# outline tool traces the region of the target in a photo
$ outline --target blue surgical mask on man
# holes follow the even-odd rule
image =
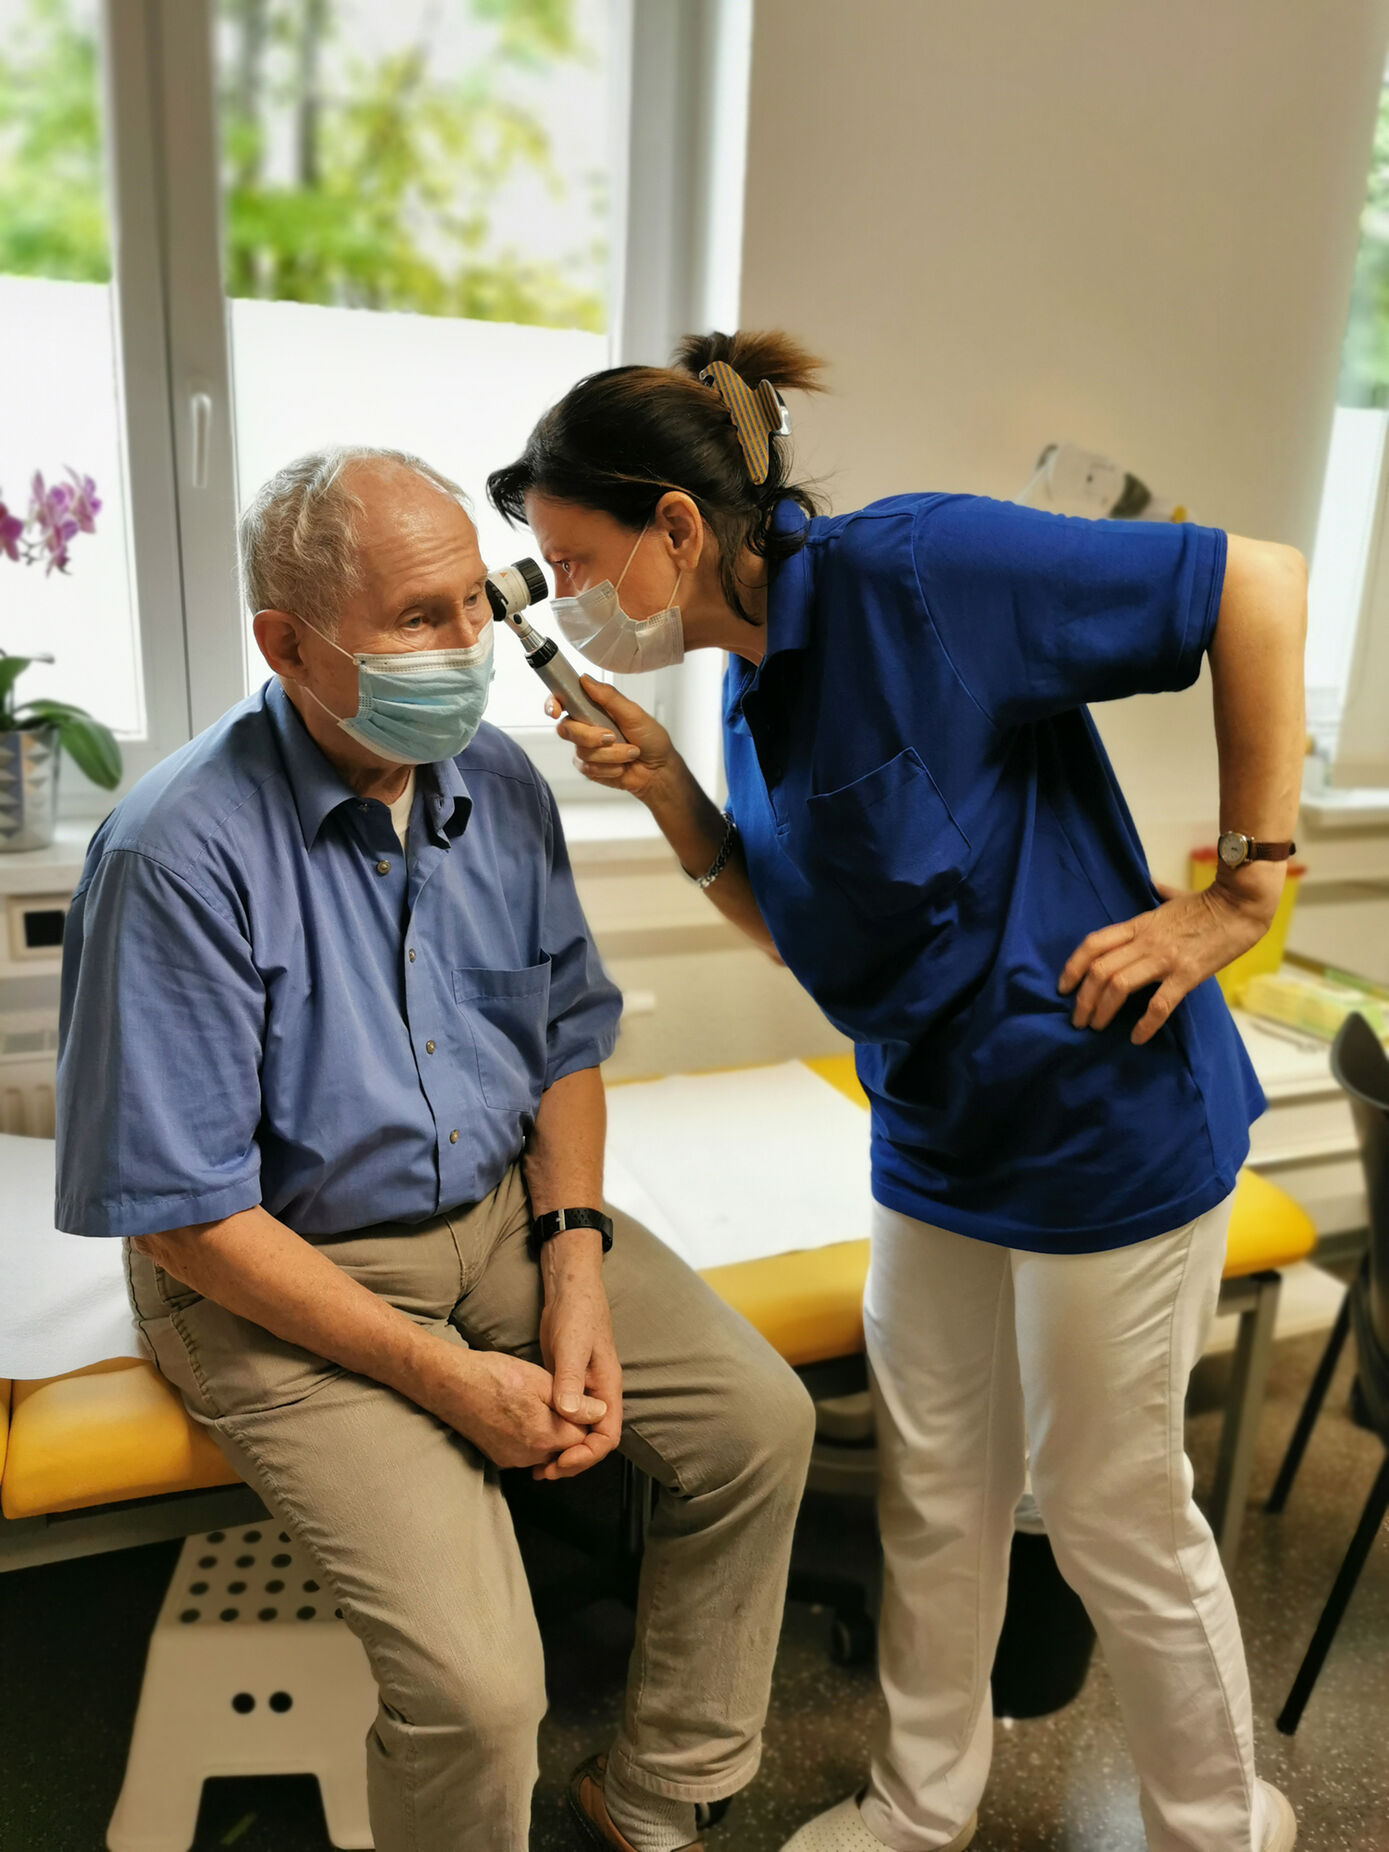
[[[454,757],[470,743],[480,725],[493,677],[493,626],[489,621],[475,644],[467,648],[389,653],[348,652],[314,625],[308,626],[340,653],[351,657],[357,667],[358,708],[349,718],[337,715],[304,683],[298,683],[333,718],[346,734],[380,757],[398,764],[427,764]]]

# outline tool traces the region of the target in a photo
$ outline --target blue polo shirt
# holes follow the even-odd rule
[[[1264,1099],[1216,983],[1201,984],[1146,1046],[1128,1040],[1151,992],[1132,998],[1105,1032],[1074,1028],[1056,981],[1085,934],[1158,905],[1140,842],[1086,704],[1191,684],[1214,630],[1225,567],[1225,535],[1203,526],[1079,521],[971,496],[899,496],[844,516],[810,520],[804,546],[772,573],[763,664],[731,658],[724,687],[724,740],[731,809],[743,838],[751,884],[781,957],[856,1047],[858,1072],[872,1104],[873,1194],[886,1206],[965,1235],[1028,1250],[1063,1253],[1117,1248],[1183,1225],[1230,1193]],[[795,504],[781,504],[780,525],[806,524]]]
[[[57,1227],[77,1235],[135,1236],[217,1219],[259,1204],[303,1236],[325,1238],[387,1220],[412,1224],[485,1197],[521,1152],[543,1090],[568,1073],[600,1064],[614,1046],[621,997],[604,975],[578,904],[553,796],[519,745],[486,724],[459,758],[419,769],[406,857],[384,803],[358,798],[321,752],[274,680],[141,780],[95,835],[64,937],[57,1112]]]

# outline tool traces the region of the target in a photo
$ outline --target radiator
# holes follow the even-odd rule
[[[57,1027],[55,1019],[46,1012],[19,1012],[0,1016],[0,1133],[51,1138],[54,1134],[54,1103]]]

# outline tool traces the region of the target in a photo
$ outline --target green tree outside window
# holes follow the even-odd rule
[[[418,42],[363,57],[343,52],[355,11],[351,0],[218,0],[226,281],[229,295],[602,331],[606,320],[604,290],[606,204],[600,172],[569,178],[556,171],[546,126],[517,95],[527,78],[592,56],[576,34],[573,0],[466,0],[486,48],[463,76],[441,75],[431,63],[430,9],[423,10]],[[29,0],[28,10],[0,47],[0,272],[86,281],[109,279],[95,35],[67,0]],[[540,184],[565,205],[576,232],[576,247],[558,260],[519,250],[497,221],[497,200],[508,183],[520,177]]]

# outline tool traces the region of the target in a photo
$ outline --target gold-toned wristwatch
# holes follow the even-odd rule
[[[1219,835],[1217,849],[1220,861],[1225,867],[1233,869],[1255,860],[1275,861],[1288,860],[1295,852],[1296,846],[1294,841],[1258,841],[1236,831],[1226,831]]]

